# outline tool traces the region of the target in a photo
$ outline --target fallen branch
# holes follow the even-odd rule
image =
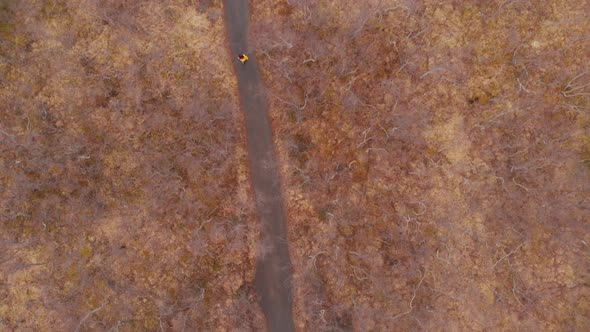
[[[397,315],[390,319],[392,319],[392,320],[411,313],[413,310],[413,301],[415,300],[417,292],[421,285],[426,275],[426,273],[424,273],[421,278],[417,285],[414,288],[413,295],[410,301],[408,310]]]
[[[106,302],[101,305],[101,306],[94,309],[87,313],[80,321],[76,329],[74,330],[77,332],[79,332],[80,329],[86,320],[92,316],[94,314],[99,311],[105,306],[107,302]]]
[[[525,244],[526,244],[526,241],[522,243],[513,250],[507,254],[503,256],[497,261],[496,262],[493,266],[494,270],[497,265],[498,264],[502,261],[506,259],[517,251]]]

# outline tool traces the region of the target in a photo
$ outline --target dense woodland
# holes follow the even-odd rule
[[[294,277],[295,309],[299,329],[312,331],[511,330],[587,330],[590,326],[590,254],[590,135],[590,24],[590,2],[586,1],[360,1],[254,1],[251,34],[255,54],[262,62],[283,167]]]
[[[252,286],[258,232],[248,181],[243,133],[230,59],[227,53],[221,5],[207,6],[185,1],[2,1],[0,34],[0,252],[0,331],[184,331],[227,329],[254,330],[264,324]]]
[[[280,163],[289,231],[295,324],[299,331],[522,330],[590,330],[590,19],[590,2],[569,0],[422,1],[416,0],[251,0],[250,53],[261,65]],[[0,0],[0,252],[0,331],[263,331],[265,321],[252,285],[260,233],[249,180],[243,125],[220,0]]]

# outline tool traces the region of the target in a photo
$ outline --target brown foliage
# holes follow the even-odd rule
[[[281,1],[281,18],[267,0],[255,3],[252,33],[270,92],[279,149],[282,153],[290,217],[289,224],[298,325],[303,330],[383,330],[588,329],[589,307],[580,305],[588,295],[588,246],[588,168],[583,161],[588,155],[587,69],[589,24],[583,19],[588,4],[554,1],[540,6],[527,1],[490,2],[378,1]]]
[[[224,46],[222,21],[211,19],[220,13],[219,3],[198,10],[191,3],[175,1],[87,1],[0,1],[1,28],[0,61],[0,248],[4,254],[0,260],[0,330],[126,331],[239,329],[256,331],[263,324],[251,285],[254,274],[254,251],[257,231],[246,175],[242,128]]]

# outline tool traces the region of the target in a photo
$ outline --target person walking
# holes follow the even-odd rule
[[[246,54],[242,53],[243,54],[239,54],[238,57],[239,61],[243,64],[245,64],[249,59],[249,58]]]

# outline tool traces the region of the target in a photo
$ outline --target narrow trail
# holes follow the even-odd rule
[[[255,279],[256,289],[261,299],[261,303],[266,319],[269,331],[279,331],[283,332],[294,331],[291,308],[291,266],[286,238],[285,213],[283,208],[279,169],[273,146],[272,132],[268,117],[268,107],[258,65],[253,56],[245,65],[236,60],[239,53],[248,53],[248,27],[249,15],[248,0],[223,0],[224,16],[235,73],[237,76],[241,107],[245,117],[248,155],[252,185],[255,193],[258,213],[262,226],[262,245],[264,254],[259,254]]]

